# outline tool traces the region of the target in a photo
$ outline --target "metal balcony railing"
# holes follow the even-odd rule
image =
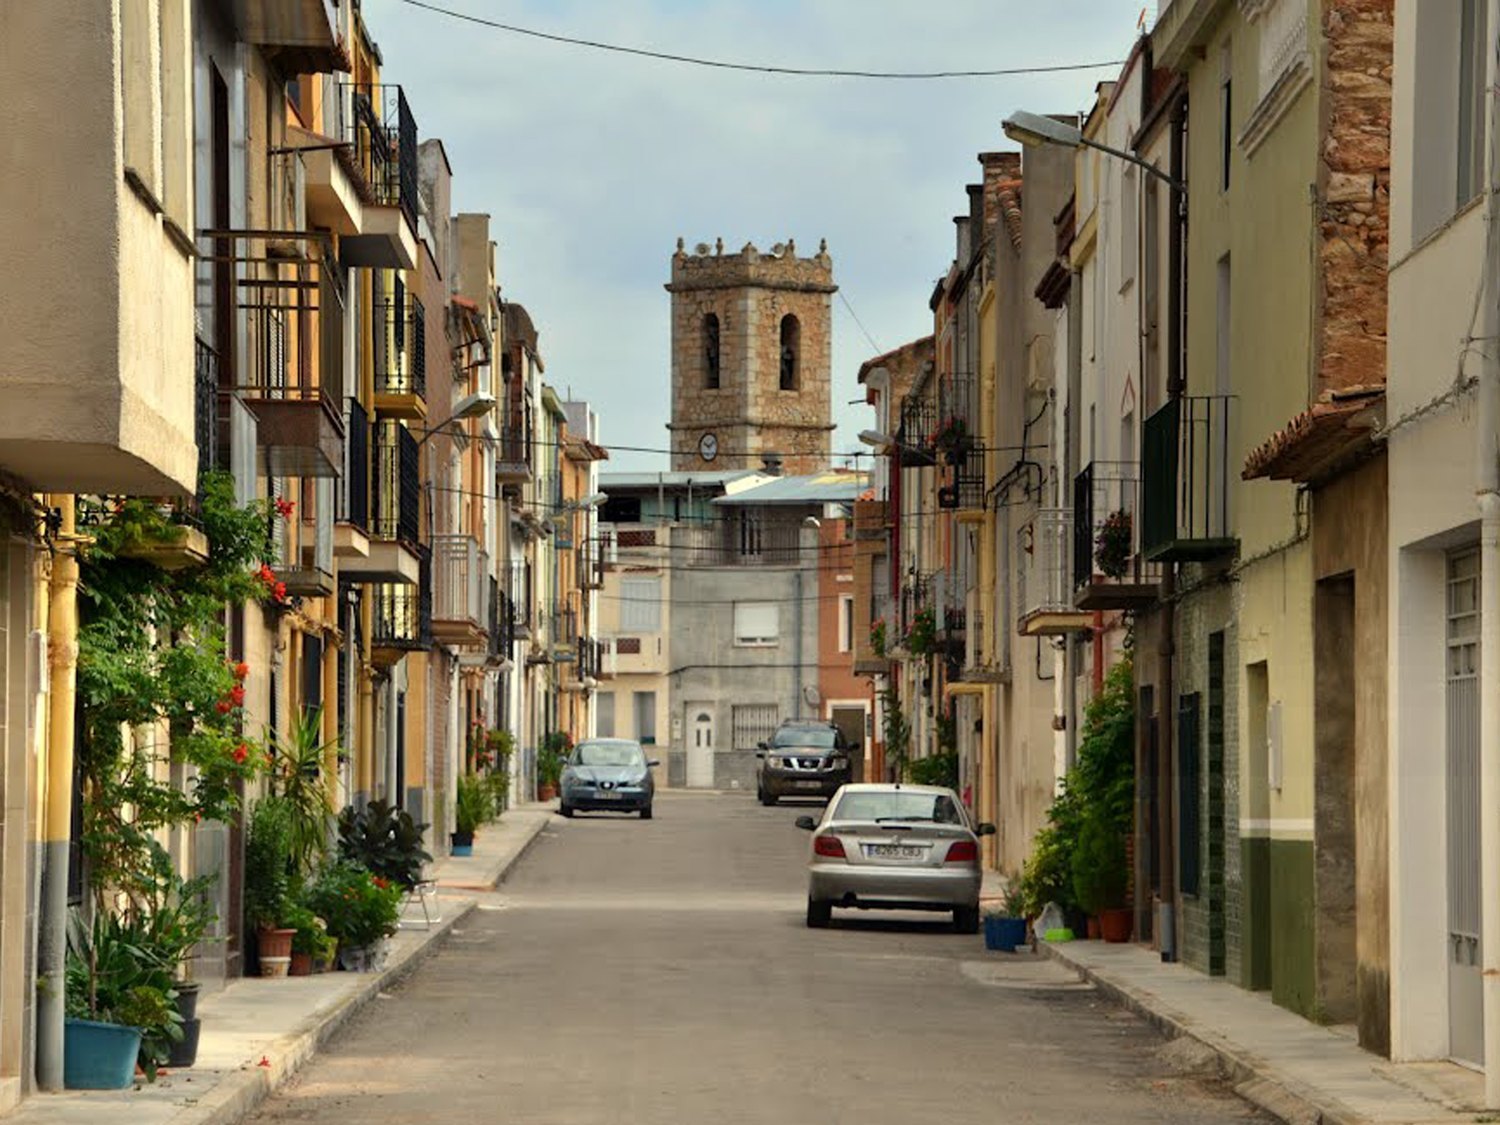
[[[350,146],[347,155],[350,169],[362,183],[368,201],[377,205],[399,207],[413,232],[417,230],[418,169],[417,128],[400,85],[339,82],[335,126],[337,139]]]
[[[349,398],[345,404],[345,471],[339,486],[337,519],[341,522],[351,524],[363,532],[368,530],[370,505],[370,424],[366,410],[357,399]]]
[[[1139,466],[1133,462],[1094,461],[1074,479],[1072,574],[1080,608],[1121,609],[1133,607],[1142,587],[1155,586],[1161,580],[1161,564],[1145,560],[1141,551]],[[1125,598],[1125,604],[1107,604]]]
[[[477,631],[487,628],[489,615],[485,604],[488,572],[488,555],[471,535],[441,535],[432,537],[431,550],[435,584],[433,595],[433,617],[436,622],[467,626]]]
[[[903,464],[914,466],[933,463],[933,438],[937,431],[938,418],[937,405],[930,396],[908,394],[901,404],[901,421],[898,436]]]
[[[420,563],[420,582],[415,586],[400,584],[378,584],[372,587],[372,647],[377,649],[412,651],[430,648],[432,644],[433,595],[431,553],[424,547],[417,547]]]
[[[398,282],[394,293],[376,298],[372,323],[375,388],[377,394],[426,396],[425,310],[421,302]]]
[[[194,402],[195,439],[198,453],[198,479],[218,467],[219,386],[219,358],[216,351],[200,338],[195,340]]]
[[[1231,396],[1195,396],[1172,399],[1144,421],[1141,512],[1141,549],[1147,560],[1156,561],[1205,561],[1235,551],[1238,543],[1232,533],[1229,507],[1232,464]]]
[[[1036,618],[1056,615],[1075,616],[1071,568],[1073,546],[1072,511],[1067,509],[1040,509],[1030,522],[1017,531],[1017,602],[1022,633],[1031,632],[1027,624]]]
[[[374,456],[373,512],[370,530],[374,538],[416,545],[420,539],[420,456],[417,441],[407,429],[398,422],[389,420],[377,423]]]
[[[501,483],[515,483],[530,480],[532,475],[533,445],[532,417],[529,410],[511,410],[501,425],[496,444],[497,475]]]
[[[511,619],[518,634],[529,632],[533,624],[532,615],[532,598],[533,580],[530,566],[525,563],[512,563],[505,569],[508,598],[511,608]]]
[[[576,610],[570,607],[554,609],[549,618],[549,637],[553,648],[567,648],[576,644],[578,635],[578,616]]]

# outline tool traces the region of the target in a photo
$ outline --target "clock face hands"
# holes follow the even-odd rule
[[[718,451],[718,441],[715,435],[711,433],[706,433],[700,438],[699,445],[700,456],[706,461],[712,461],[716,458]]]

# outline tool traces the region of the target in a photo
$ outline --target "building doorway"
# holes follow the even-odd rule
[[[715,733],[712,709],[705,704],[689,704],[687,708],[687,724],[688,736],[686,778],[688,787],[711,788],[714,784]]]
[[[851,782],[864,782],[864,771],[867,716],[867,707],[861,703],[853,705],[830,705],[830,720],[841,732],[850,749],[851,771]]]
[[[1448,872],[1447,923],[1450,1053],[1455,1060],[1482,1066],[1484,1051],[1481,958],[1479,751],[1479,698],[1480,558],[1477,550],[1469,549],[1453,553],[1447,559],[1445,700],[1446,710],[1447,856]]]

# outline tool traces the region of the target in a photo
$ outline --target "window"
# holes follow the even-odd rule
[[[599,518],[601,523],[622,524],[640,523],[642,518],[642,503],[640,497],[622,496],[610,496],[602,507]]]
[[[1226,43],[1222,49],[1221,59],[1220,109],[1220,191],[1228,191],[1230,184],[1231,157],[1233,148],[1232,78],[1232,55],[1231,44]]]
[[[615,733],[615,694],[611,692],[599,692],[596,697],[596,730],[599,737],[613,737]]]
[[[734,604],[734,643],[738,646],[750,646],[767,647],[776,645],[779,638],[779,618],[778,607],[775,603],[753,602],[739,602]]]
[[[778,721],[778,707],[774,704],[737,704],[732,706],[731,720],[733,748],[739,750],[756,750],[760,743],[770,741],[776,732]]]
[[[705,377],[705,389],[720,389],[720,325],[718,315],[711,313],[705,316],[703,322]]]
[[[646,760],[639,746],[624,740],[600,740],[580,742],[574,755],[575,764],[585,766],[646,768]],[[653,702],[652,712],[654,716],[654,693],[639,693],[652,696]]]
[[[1456,205],[1461,208],[1481,193],[1484,168],[1486,56],[1487,27],[1487,0],[1460,0],[1458,101],[1457,180]]]
[[[1139,233],[1139,201],[1136,169],[1128,166],[1122,174],[1121,213],[1121,237],[1120,250],[1121,271],[1120,290],[1125,290],[1134,281],[1137,268]]]
[[[653,577],[622,578],[620,590],[620,630],[633,633],[652,633],[660,631],[661,625],[661,578]]]
[[[838,651],[842,653],[850,652],[852,648],[854,629],[854,599],[852,595],[841,595],[839,600],[838,639]]]
[[[780,389],[784,391],[794,391],[798,389],[800,370],[800,324],[796,316],[789,314],[782,318],[780,325]]]
[[[633,698],[636,740],[643,745],[656,745],[656,692],[633,692]]]

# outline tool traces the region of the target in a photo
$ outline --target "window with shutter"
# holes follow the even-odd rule
[[[621,581],[620,632],[637,633],[653,633],[661,630],[661,581],[659,577],[626,578]]]
[[[779,641],[779,613],[777,604],[761,602],[739,602],[734,604],[734,643],[738,646],[774,646]]]

